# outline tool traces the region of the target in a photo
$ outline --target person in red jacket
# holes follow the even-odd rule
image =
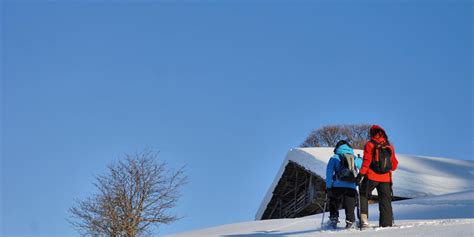
[[[377,125],[373,125],[369,131],[370,140],[365,145],[362,167],[357,178],[360,189],[361,227],[368,227],[368,198],[374,189],[377,189],[379,201],[379,209],[380,213],[379,222],[379,227],[385,227],[392,226],[393,220],[393,215],[391,203],[392,199],[392,171],[396,170],[398,163],[393,146],[389,142],[388,137],[384,129]]]

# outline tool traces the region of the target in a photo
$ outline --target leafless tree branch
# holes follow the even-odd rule
[[[364,124],[358,124],[354,125],[335,125],[325,126],[318,129],[313,130],[308,136],[305,140],[299,147],[334,147],[338,141],[344,139],[351,143],[352,147],[358,149],[363,149],[366,142],[368,138],[368,132],[370,128],[370,125]]]
[[[172,223],[180,218],[168,212],[176,205],[180,196],[180,189],[188,180],[183,167],[177,170],[169,169],[166,162],[158,160],[157,154],[148,149],[140,153],[125,156],[122,160],[108,166],[108,172],[104,175],[97,176],[94,185],[99,192],[92,197],[77,202],[70,210],[71,217],[67,220],[83,235],[100,236],[124,236],[129,237],[150,235],[153,227],[157,229],[159,225]]]

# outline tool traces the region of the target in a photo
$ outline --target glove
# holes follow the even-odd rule
[[[365,176],[359,173],[356,178],[356,184],[360,186],[363,180],[364,177]]]

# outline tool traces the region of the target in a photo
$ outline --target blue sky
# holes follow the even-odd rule
[[[160,229],[160,235],[229,223],[252,220],[287,151],[301,143],[312,129],[328,124],[375,123],[385,127],[398,153],[468,159],[473,159],[473,5],[471,1],[386,1],[379,3],[364,1],[357,4],[349,2],[307,1],[207,1],[198,3],[190,1],[128,3],[124,1],[76,2],[46,1],[42,3],[3,1],[1,18],[2,38],[1,111],[1,200],[2,236],[78,236],[65,220],[74,199],[88,197],[93,191],[94,176],[105,171],[105,167],[123,154],[150,147],[160,151],[160,158],[169,162],[172,167],[186,165],[190,183],[183,188],[183,197],[174,212],[184,216],[182,220]]]

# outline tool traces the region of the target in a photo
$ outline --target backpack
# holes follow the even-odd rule
[[[390,172],[392,168],[392,149],[390,148],[390,144],[387,143],[381,144],[373,140],[370,141],[374,144],[374,148],[372,154],[372,161],[370,165],[370,167],[375,173],[380,174],[384,174]]]
[[[335,178],[342,181],[349,182],[355,182],[358,173],[357,169],[355,165],[355,156],[352,154],[338,154],[340,160],[340,164],[339,169],[336,170]]]

